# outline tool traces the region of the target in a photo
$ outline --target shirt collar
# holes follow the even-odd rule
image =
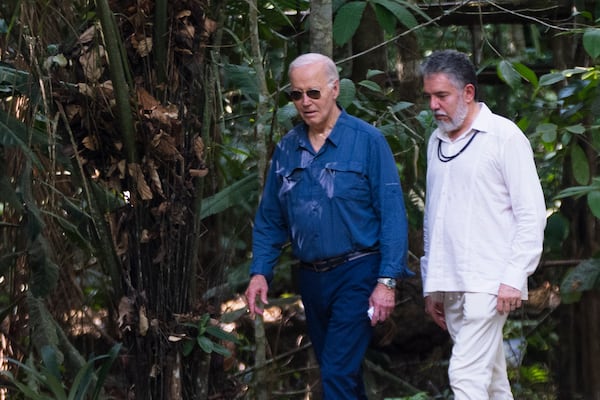
[[[343,133],[338,129],[336,129],[342,120],[346,119],[348,115],[343,107],[342,108],[338,103],[338,107],[341,112],[332,130],[328,136],[326,140],[327,141],[331,142],[334,146],[338,147],[343,137]],[[308,138],[308,125],[304,122],[300,124],[301,135],[300,133],[299,137],[298,146],[308,149],[313,149]]]
[[[344,120],[346,119],[348,115],[344,109],[344,108],[338,105],[338,109],[339,107],[341,112],[332,130],[328,136],[327,139],[329,141],[335,146],[337,147],[340,143],[342,139],[343,135],[343,133],[340,129],[336,129],[340,124]]]
[[[485,103],[480,103],[480,110],[475,120],[473,121],[472,128],[480,132],[488,132],[493,130],[493,123],[492,114],[491,110],[487,107]]]

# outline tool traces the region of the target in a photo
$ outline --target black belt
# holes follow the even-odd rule
[[[300,261],[300,265],[302,268],[317,272],[323,272],[328,271],[344,263],[358,259],[368,255],[375,254],[379,253],[379,249],[375,248],[366,249],[350,253],[340,256],[338,256],[323,260],[312,262],[306,262]]]

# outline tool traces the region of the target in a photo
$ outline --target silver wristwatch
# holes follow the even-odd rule
[[[386,277],[385,278],[381,277],[377,279],[377,282],[384,285],[389,289],[394,289],[396,286],[396,280],[392,278]]]

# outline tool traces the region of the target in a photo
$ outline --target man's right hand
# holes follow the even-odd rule
[[[443,303],[439,301],[435,301],[430,295],[425,298],[425,309],[426,313],[430,315],[434,322],[443,329],[447,331],[447,327],[446,323],[444,310]]]
[[[268,289],[268,285],[265,276],[261,275],[255,275],[251,277],[251,278],[247,288],[245,294],[247,300],[248,308],[251,317],[253,317],[257,314],[263,315],[263,309],[261,305],[268,304],[267,297]],[[256,300],[258,296],[261,304],[257,304]]]

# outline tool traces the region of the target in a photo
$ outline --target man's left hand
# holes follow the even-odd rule
[[[373,315],[371,319],[371,325],[374,326],[379,322],[384,322],[391,314],[395,306],[395,289],[391,289],[382,284],[378,283],[370,297],[368,306],[373,307]]]
[[[497,311],[501,314],[506,314],[510,312],[515,310],[521,306],[521,291],[510,286],[504,284],[500,284],[497,299]]]

